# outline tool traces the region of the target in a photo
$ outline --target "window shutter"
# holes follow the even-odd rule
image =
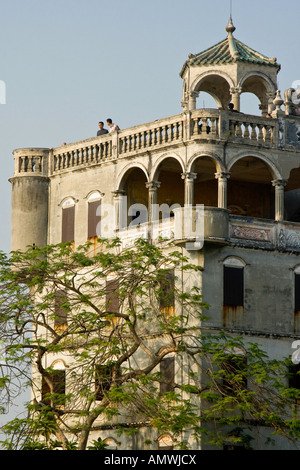
[[[160,287],[159,298],[160,308],[163,309],[169,307],[174,307],[175,303],[175,297],[174,292],[175,284],[174,271],[172,270],[168,270],[170,271],[166,271],[163,278],[160,282]]]
[[[164,393],[168,392],[173,391],[174,387],[175,373],[175,362],[174,357],[167,357],[169,358],[164,358],[160,363],[160,370],[162,383],[161,381],[160,386],[160,393]]]
[[[68,242],[73,242],[74,240],[74,236],[75,214],[75,206],[70,206],[72,207],[67,207],[62,209],[62,241],[63,243]]]
[[[55,327],[59,327],[63,325],[67,325],[67,306],[65,305],[68,299],[67,298],[66,292],[62,290],[58,290],[55,294],[55,316],[54,325]]]
[[[223,306],[244,306],[244,272],[243,268],[239,268],[224,266],[224,275],[223,298]]]
[[[117,280],[108,280],[106,283],[106,310],[111,313],[117,313],[119,312],[120,304],[118,293],[119,289],[119,281]]]
[[[97,227],[99,223],[101,220],[101,216],[96,214],[100,212],[101,211],[97,209],[101,207],[101,202],[102,201],[98,200],[96,201],[92,201],[88,203],[88,237],[89,239],[93,237],[100,236],[100,234],[101,233],[97,233]],[[99,232],[99,228],[98,231]]]

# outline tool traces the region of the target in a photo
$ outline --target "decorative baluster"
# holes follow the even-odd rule
[[[211,132],[210,130],[211,137],[216,137],[217,135],[216,118],[211,118]]]
[[[256,141],[257,139],[256,129],[256,125],[252,123],[250,124],[251,126],[251,134],[250,136],[251,140]]]
[[[244,141],[246,142],[250,140],[249,125],[249,124],[245,122],[244,124],[243,122],[244,126],[244,133],[243,138],[244,136]]]
[[[237,121],[236,120],[235,127],[235,136],[238,138],[242,137],[241,123]]]
[[[264,141],[267,143],[271,141],[271,127],[269,125],[265,125],[264,128]]]
[[[257,141],[260,143],[264,142],[263,141],[263,134],[262,127],[264,127],[260,124],[256,125],[258,126],[258,130]]]

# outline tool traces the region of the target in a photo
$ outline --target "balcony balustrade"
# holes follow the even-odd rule
[[[214,109],[202,109],[177,115],[145,124],[77,142],[50,149],[45,149],[41,152],[37,149],[20,149],[14,151],[15,161],[15,176],[27,173],[39,173],[45,176],[50,176],[65,172],[100,164],[106,161],[133,157],[140,153],[176,146],[188,141],[196,141],[201,140],[240,143],[268,148],[279,148],[279,123],[277,119],[269,119],[262,117]],[[283,142],[281,137],[280,148],[291,149],[290,142]]]

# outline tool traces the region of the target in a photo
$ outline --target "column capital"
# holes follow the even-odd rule
[[[219,180],[228,180],[230,178],[230,174],[229,172],[221,171],[220,172],[216,172],[215,174],[215,178]]]
[[[121,196],[125,196],[126,195],[126,191],[124,190],[114,190],[116,191],[112,191],[113,197],[116,198]]]
[[[147,189],[154,191],[158,189],[160,187],[161,183],[157,181],[149,181],[151,182],[146,182],[145,184]]]
[[[272,184],[274,187],[283,188],[286,186],[287,182],[286,180],[282,179],[276,179],[272,181]]]
[[[181,178],[184,180],[190,181],[191,182],[197,178],[197,173],[191,172],[185,172],[181,174]]]

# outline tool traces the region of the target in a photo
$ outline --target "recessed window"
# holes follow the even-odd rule
[[[88,198],[88,239],[92,239],[96,237],[100,237],[101,233],[101,195],[98,191],[92,193]]]
[[[69,199],[65,201],[62,207],[62,235],[61,240],[63,243],[70,242],[74,242],[75,238],[75,204],[73,199],[69,198]]]
[[[50,374],[42,377],[42,400],[48,404],[57,407],[65,405],[66,383],[66,375],[64,363],[62,361],[58,361],[52,365],[52,370]]]
[[[97,401],[102,401],[104,397],[106,392],[109,391],[111,385],[112,377],[112,366],[108,365],[98,365],[96,366],[95,375],[95,397]]]
[[[241,261],[234,258],[230,258],[224,262],[223,271],[223,306],[233,307],[244,306],[244,265]]]

